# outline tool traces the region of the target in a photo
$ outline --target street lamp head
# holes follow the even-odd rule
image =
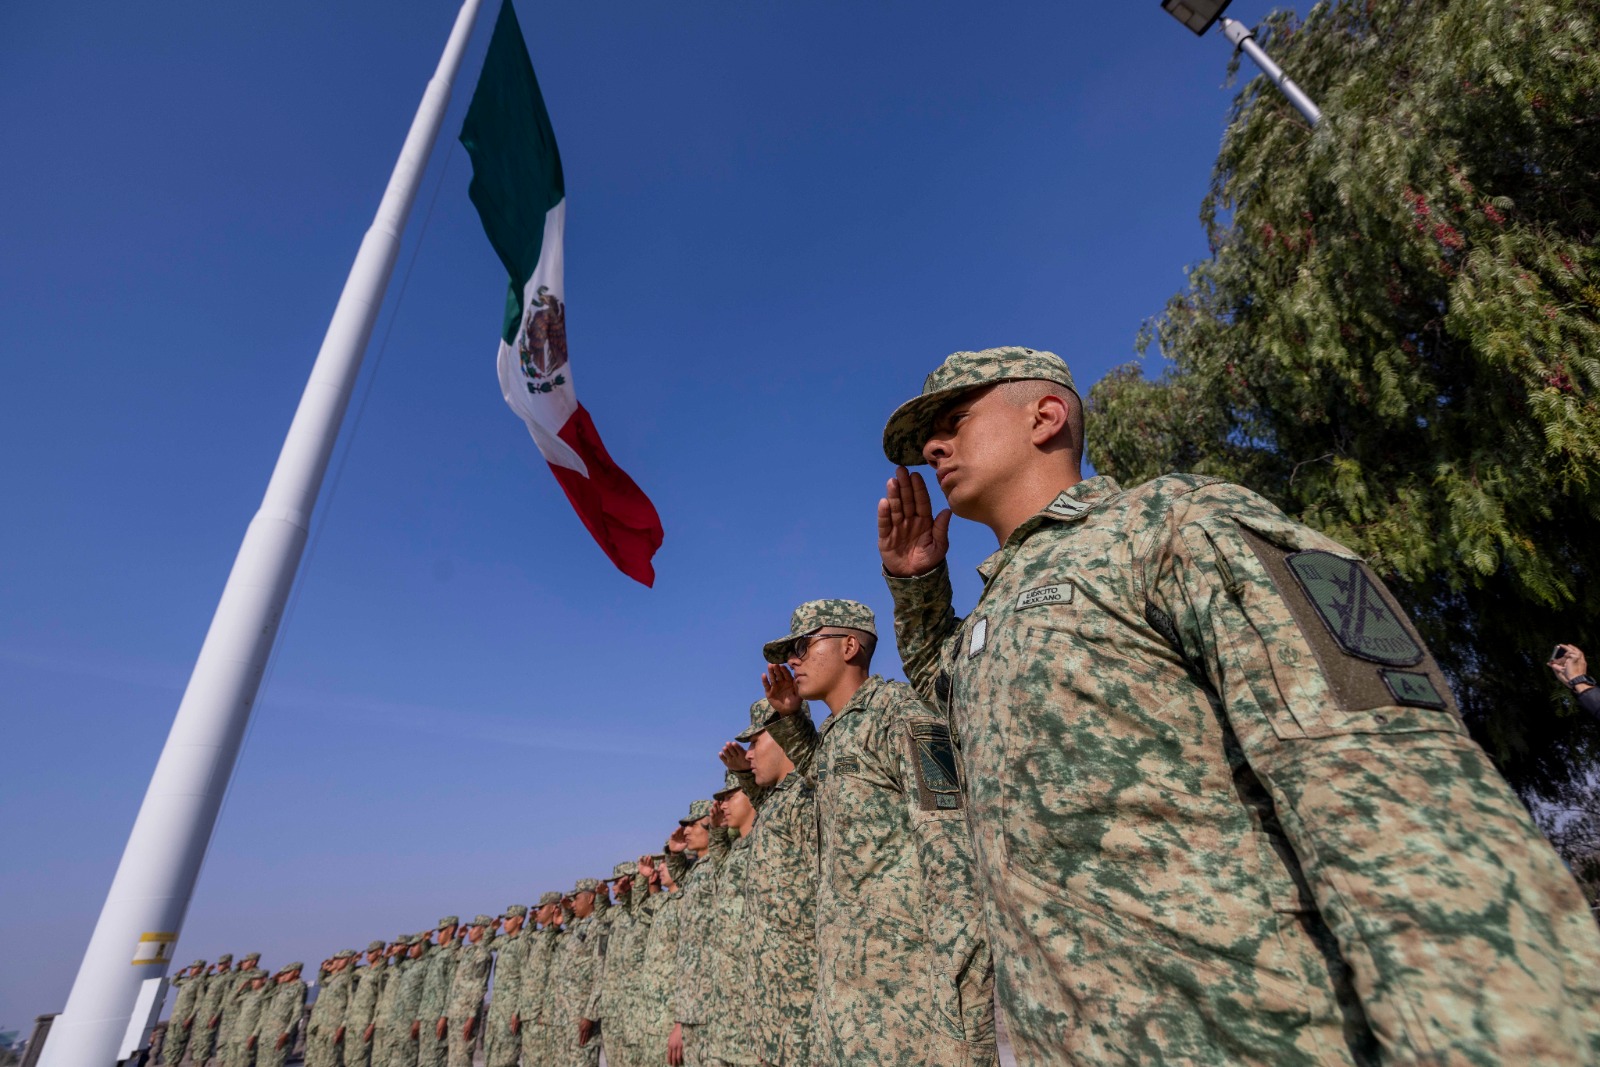
[[[1197,35],[1202,35],[1209,31],[1230,4],[1232,0],[1162,0],[1163,9],[1184,24]]]

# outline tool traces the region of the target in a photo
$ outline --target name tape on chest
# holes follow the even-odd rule
[[[1075,587],[1069,582],[1038,587],[1020,593],[1015,606],[1017,610],[1046,605],[1071,603]]]

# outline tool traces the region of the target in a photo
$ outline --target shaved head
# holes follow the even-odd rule
[[[1048,397],[1056,398],[1065,405],[1067,410],[1065,428],[1049,445],[1053,448],[1060,448],[1081,459],[1084,439],[1084,421],[1082,401],[1074,391],[1054,382],[1043,380],[1021,380],[1000,383],[994,387],[996,392],[1015,408],[1029,407]]]

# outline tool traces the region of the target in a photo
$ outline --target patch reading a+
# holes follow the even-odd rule
[[[1029,589],[1020,595],[1016,603],[1016,609],[1022,609],[1041,605],[1070,603],[1073,598],[1074,587],[1070,582]]]
[[[1345,653],[1364,660],[1394,666],[1413,666],[1423,659],[1424,651],[1367,574],[1362,562],[1318,550],[1308,550],[1287,555],[1285,562],[1334,640]]]
[[[1445,709],[1449,704],[1428,675],[1406,671],[1383,669],[1378,672],[1398,705]]]

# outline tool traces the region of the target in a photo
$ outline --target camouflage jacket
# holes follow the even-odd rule
[[[260,1021],[265,1007],[270,999],[274,987],[268,986],[259,990],[247,989],[240,997],[237,1003],[229,1039],[230,1045],[239,1045],[252,1036],[257,1037],[259,1045],[261,1036]]]
[[[635,879],[627,902],[615,909],[605,953],[592,1003],[590,1018],[608,1024],[607,1038],[631,1042],[636,1039],[630,1024],[634,1021],[634,1005],[649,920],[645,900],[650,895],[642,879]]]
[[[494,958],[492,974],[492,985],[488,1010],[488,1029],[490,1033],[503,1033],[509,1036],[511,1016],[519,1013],[519,1001],[528,947],[533,942],[533,934],[525,927],[515,934],[497,936],[491,942]]]
[[[551,993],[550,1010],[553,1024],[571,1031],[583,1016],[594,982],[599,937],[596,916],[583,919],[576,919],[566,929],[557,943],[549,972]]]
[[[490,940],[486,937],[475,944],[468,941],[458,950],[455,968],[446,1002],[446,1015],[455,1023],[463,1023],[468,1019],[477,1017],[483,1008],[493,956]]]
[[[258,1027],[259,1043],[272,1043],[285,1034],[292,1034],[300,1021],[305,1005],[308,989],[304,981],[298,979],[294,981],[265,987],[266,1000]]]
[[[447,1014],[448,998],[460,952],[453,940],[449,945],[433,947],[424,958],[426,966],[417,1007],[416,1017],[422,1024],[421,1038],[426,1039],[435,1036],[432,1031],[438,1020]]]
[[[169,1026],[181,1026],[192,1016],[197,1016],[197,1006],[205,984],[205,977],[197,976],[175,978],[172,984],[179,990],[169,1020]]]
[[[343,1020],[346,1031],[345,1042],[349,1044],[361,1041],[366,1027],[378,1020],[378,1005],[388,977],[387,961],[381,960],[375,965],[351,970],[352,990]]]
[[[344,1017],[348,1008],[353,985],[354,972],[347,966],[345,970],[329,975],[322,984],[317,997],[312,1006],[308,1023],[308,1034],[321,1038],[331,1038],[344,1023]]]
[[[792,715],[771,731],[797,766],[816,778],[815,826],[810,855],[821,853],[814,911],[820,981],[817,998],[819,1037],[836,1063],[958,1065],[995,1061],[993,967],[975,888],[971,840],[962,806],[959,770],[945,721],[905,684],[873,676],[817,730],[806,715]]]
[[[633,1028],[641,1045],[641,1052],[652,1049],[651,1062],[665,1062],[667,1040],[674,1021],[672,1006],[678,947],[681,930],[683,890],[663,891],[651,896],[647,906],[651,913],[644,940],[637,990],[636,1016]]]
[[[414,1007],[406,1007],[402,996],[405,986],[405,978],[414,968],[414,962],[402,956],[397,962],[387,963],[383,988],[380,992],[375,1018],[379,1028],[398,1038],[401,1029],[408,1031],[414,1016]]]
[[[528,943],[522,960],[517,999],[518,1012],[524,1025],[550,1022],[554,985],[552,971],[564,935],[561,926],[549,926],[522,936]]]
[[[421,1005],[424,987],[430,971],[432,950],[424,950],[424,955],[419,958],[410,960],[402,967],[399,977],[393,1016],[395,1024],[394,1032],[398,1038],[408,1039],[412,1023],[423,1023],[419,1034],[438,1021],[436,1017],[424,1021],[421,1014]]]
[[[1253,1064],[1343,1063],[1372,1054],[1374,1038],[1386,1063],[1580,1063],[1600,1058],[1595,996],[1600,936],[1573,881],[1457,716],[1444,677],[1393,599],[1356,557],[1241,487],[1194,476],[1167,476],[1125,492],[1105,476],[1080,482],[1022,524],[980,568],[984,593],[965,621],[953,616],[948,570],[890,581],[902,662],[919,692],[946,709],[963,756],[976,863],[1011,1037],[1021,1062]]]
[[[689,1025],[701,1025],[705,1020],[705,1007],[709,994],[708,956],[705,949],[710,939],[714,910],[715,865],[709,854],[695,862],[679,880],[683,898],[679,911],[680,932],[678,943],[672,1012],[676,1021]],[[724,839],[722,853],[726,852],[726,828],[713,828],[713,839],[720,835]]]
[[[717,861],[713,916],[709,941],[705,947],[709,959],[711,1001],[705,1005],[705,1021],[702,1026],[703,1055],[731,1064],[748,1065],[759,1063],[759,1051],[751,1028],[754,1014],[750,1009],[752,992],[746,961],[749,955],[745,927],[745,889],[749,867],[751,837],[743,836],[730,844],[726,856]],[[713,852],[721,846],[714,841]]]
[[[195,1017],[195,1030],[208,1027],[211,1018],[224,1015],[229,996],[234,991],[236,972],[231,971],[209,975],[204,978],[203,988],[199,990],[196,1000]]]

